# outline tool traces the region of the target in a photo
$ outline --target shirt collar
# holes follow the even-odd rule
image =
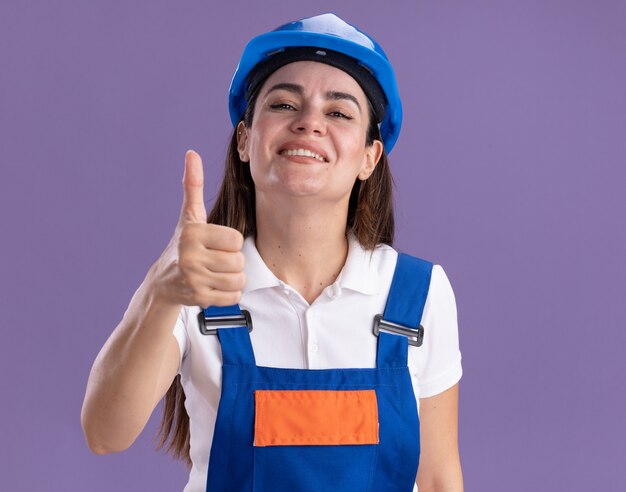
[[[242,251],[245,257],[245,261],[244,272],[246,276],[246,284],[243,290],[244,293],[259,289],[278,286],[281,284],[278,278],[272,273],[264,262],[256,247],[254,235],[250,235],[245,238]]]
[[[348,234],[349,248],[348,255],[344,266],[336,282],[340,288],[346,288],[366,294],[371,295],[379,292],[379,281],[377,268],[372,263],[373,255],[373,251],[365,250],[353,234]]]
[[[334,284],[334,289],[338,294],[344,288],[370,295],[379,293],[379,280],[377,268],[372,263],[372,251],[365,250],[353,234],[348,234],[348,254],[344,266]],[[244,270],[247,280],[243,292],[250,292],[254,290],[284,285],[269,269],[261,257],[256,247],[254,237],[251,235],[245,238],[242,251],[246,259]]]

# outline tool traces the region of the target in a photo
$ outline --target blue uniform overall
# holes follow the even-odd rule
[[[208,467],[207,492],[317,492],[321,491],[352,492],[412,492],[417,472],[420,449],[419,422],[415,397],[407,364],[408,344],[420,345],[423,332],[420,322],[431,279],[432,263],[400,253],[382,319],[375,322],[377,336],[377,368],[311,369],[289,369],[257,366],[248,330],[241,322],[231,327],[216,323],[223,358],[222,389]],[[294,415],[306,414],[308,424],[298,429],[298,423],[289,422],[289,416],[277,417],[287,421],[276,423],[291,429],[288,437],[272,435],[272,416],[265,413],[265,394],[280,399],[275,409],[293,406]],[[242,314],[239,305],[223,307],[208,307],[201,314],[209,324],[212,318],[224,320]],[[332,415],[335,410],[340,417],[334,425],[342,428],[345,417],[345,431],[335,432],[330,438],[324,434],[325,412]],[[371,336],[371,327],[363,326],[363,336]],[[344,403],[352,409],[342,414]],[[323,404],[317,405],[317,395],[322,396]],[[369,423],[373,414],[375,429]]]

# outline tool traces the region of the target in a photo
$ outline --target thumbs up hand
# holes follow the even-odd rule
[[[245,259],[241,251],[244,239],[241,233],[233,228],[207,223],[207,213],[204,205],[203,190],[204,183],[202,162],[200,157],[195,151],[186,152],[183,182],[184,195],[179,219],[173,236],[162,255],[152,267],[156,298],[169,304],[208,306],[213,305],[218,306],[231,305],[239,302],[246,279],[243,271]]]

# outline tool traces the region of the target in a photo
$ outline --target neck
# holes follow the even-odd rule
[[[304,199],[299,203],[284,207],[269,206],[262,198],[257,197],[257,209],[256,213],[257,225],[256,247],[265,263],[275,276],[295,289],[311,304],[321,293],[324,289],[335,281],[345,263],[348,252],[348,241],[345,234],[347,215],[347,202],[342,206],[339,212],[337,205],[326,208],[318,203],[314,207]]]

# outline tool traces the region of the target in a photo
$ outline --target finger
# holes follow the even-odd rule
[[[204,308],[211,306],[227,306],[239,303],[241,296],[241,291],[230,291],[232,292],[213,290],[208,290],[197,300],[199,301],[193,304],[197,304]]]
[[[185,167],[183,179],[183,202],[179,222],[182,223],[206,223],[207,217],[203,194],[204,183],[202,161],[198,153],[192,150],[188,150],[185,156]]]
[[[207,226],[203,227],[202,236],[202,242],[207,248],[226,252],[240,252],[243,246],[244,238],[242,234],[237,230],[230,227],[214,224],[207,224]]]
[[[246,277],[243,272],[231,273],[226,273],[210,272],[206,285],[216,291],[227,292],[242,291],[246,284]]]
[[[187,224],[181,232],[181,246],[194,248],[198,243],[208,250],[217,250],[227,252],[238,252],[242,249],[244,240],[243,235],[236,229],[225,226],[214,224],[208,224]]]
[[[231,252],[212,250],[210,253],[202,263],[205,268],[213,272],[228,273],[237,273],[243,271],[245,264],[245,257],[243,253],[239,252]]]
[[[207,287],[218,290],[229,291],[242,290],[246,284],[246,276],[243,271],[229,272],[218,272],[211,270],[198,261],[192,262],[179,262],[179,267],[184,274],[184,284],[194,289],[202,289]]]

